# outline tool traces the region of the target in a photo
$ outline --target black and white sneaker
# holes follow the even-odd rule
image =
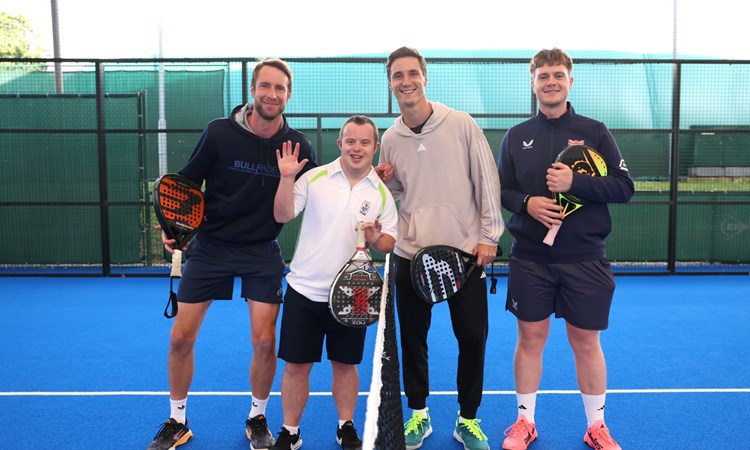
[[[347,421],[337,430],[336,437],[338,444],[340,444],[343,450],[362,450],[362,442],[354,426],[352,421]]]
[[[266,417],[262,414],[260,414],[252,418],[247,419],[245,423],[246,427],[245,429],[247,438],[250,440],[250,450],[268,450],[273,446],[275,441],[271,432],[268,426]]]
[[[174,418],[170,418],[163,424],[162,424],[153,440],[146,450],[171,450],[191,440],[193,435],[188,426],[187,420],[185,424],[178,423]]]
[[[271,448],[271,450],[298,450],[302,445],[301,432],[293,435],[284,427],[282,427],[277,438],[275,444]]]

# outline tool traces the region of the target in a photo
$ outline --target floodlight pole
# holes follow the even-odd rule
[[[167,145],[167,134],[161,130],[166,130],[165,105],[165,73],[164,64],[162,60],[163,56],[163,46],[162,19],[160,15],[158,28],[159,34],[159,49],[158,80],[158,122],[157,126],[160,131],[158,134],[158,149],[159,171],[160,176],[165,174],[168,170]]]
[[[677,35],[678,37],[677,28],[677,24],[678,0],[673,0],[673,42],[672,55],[673,59],[677,59],[678,54],[677,49]]]
[[[58,7],[57,0],[51,0],[51,12],[52,18],[54,59],[60,58],[59,20],[58,13]],[[63,94],[64,91],[61,62],[54,62],[55,72],[55,78],[56,94]]]

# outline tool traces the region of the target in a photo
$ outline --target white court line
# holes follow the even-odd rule
[[[41,391],[20,391],[18,392],[0,392],[0,397],[31,396],[156,396],[164,396],[169,395],[169,391],[69,391],[65,392]],[[750,393],[750,388],[706,388],[696,389],[685,388],[681,389],[615,389],[607,390],[607,394],[657,394],[680,393]],[[192,396],[250,396],[251,392],[215,391],[197,391],[188,393]],[[565,395],[580,394],[579,390],[540,390],[537,394],[548,394]],[[515,395],[515,391],[484,391],[482,395]],[[457,391],[433,391],[429,395],[457,395]],[[332,396],[332,392],[311,392],[309,396]],[[359,392],[359,396],[367,396],[370,392]],[[270,392],[274,396],[281,396],[280,392]]]

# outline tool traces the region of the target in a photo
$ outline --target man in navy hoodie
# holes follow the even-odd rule
[[[282,299],[282,279],[285,268],[277,239],[282,228],[274,219],[273,204],[280,177],[275,153],[286,141],[300,146],[299,158],[309,160],[299,175],[316,166],[310,141],[300,132],[289,127],[283,112],[292,92],[292,71],[286,63],[277,58],[259,61],[253,70],[251,82],[252,103],[236,107],[228,117],[213,120],[205,129],[193,153],[180,173],[200,185],[205,182],[205,221],[185,253],[187,257],[177,295],[179,307],[171,332],[168,359],[171,413],[168,420],[161,427],[147,450],[170,450],[189,441],[193,437],[186,418],[187,395],[194,374],[194,347],[201,324],[213,300],[233,298],[234,277],[242,278],[241,296],[247,301],[250,318],[253,353],[249,374],[252,393],[252,405],[245,426],[252,450],[269,449],[275,441],[266,421],[265,411],[276,369],[276,323]],[[172,241],[161,235],[167,251],[173,252]]]
[[[542,355],[549,332],[551,315],[565,320],[567,335],[575,357],[576,371],[588,423],[584,441],[594,449],[620,449],[603,421],[606,390],[606,365],[599,339],[600,331],[606,329],[615,285],[610,265],[606,258],[605,239],[612,228],[607,203],[627,203],[634,193],[634,185],[618,147],[611,133],[603,123],[577,114],[566,99],[573,84],[572,59],[562,49],[541,50],[531,60],[532,89],[538,101],[539,110],[536,116],[511,128],[505,135],[500,147],[498,169],[501,185],[502,206],[513,213],[506,226],[513,235],[506,306],[517,318],[518,338],[514,361],[514,370],[518,409],[517,421],[507,429],[503,450],[524,450],[538,437],[534,419],[536,396],[542,373]],[[595,177],[573,172],[569,166],[554,162],[561,149],[572,144],[584,144],[598,151],[606,161],[608,176]],[[562,219],[562,208],[553,199],[553,194],[567,192],[582,199],[585,206]],[[562,223],[552,247],[543,243],[547,230]]]

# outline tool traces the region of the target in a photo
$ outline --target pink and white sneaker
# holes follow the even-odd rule
[[[611,436],[609,430],[602,420],[598,420],[590,427],[589,427],[584,436],[584,442],[590,447],[599,450],[622,450],[618,444]]]
[[[505,430],[504,434],[506,437],[502,445],[503,450],[526,450],[529,444],[537,438],[537,431],[535,425],[528,422],[525,417],[521,416],[516,422]]]

